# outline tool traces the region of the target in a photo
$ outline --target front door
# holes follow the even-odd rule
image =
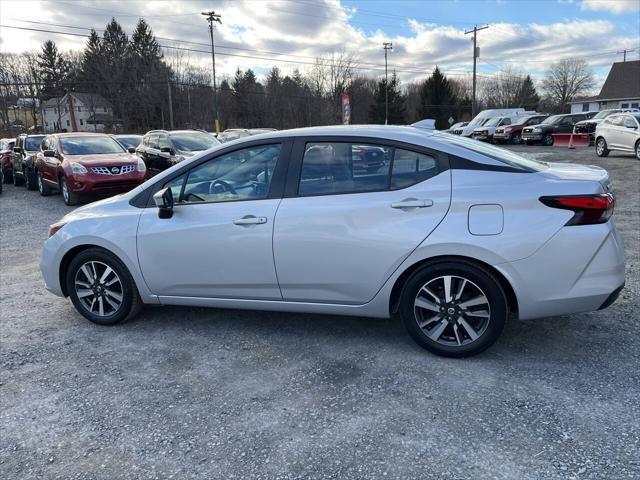
[[[175,204],[172,218],[160,219],[156,208],[146,208],[141,217],[138,230],[138,257],[143,275],[149,289],[156,295],[165,296],[275,300],[281,299],[273,261],[272,238],[274,219],[280,198],[274,198],[274,171],[283,146],[277,143],[243,148],[207,160],[169,180],[164,186],[172,189]]]
[[[292,156],[292,163],[297,156],[303,158],[299,180],[293,176],[298,184],[292,198],[284,198],[277,212],[274,234],[274,256],[283,299],[290,301],[348,304],[362,304],[371,300],[394,271],[421,242],[434,230],[449,208],[451,193],[451,176],[445,160],[437,153],[420,152],[369,141],[329,141],[321,140],[305,142],[299,139]],[[374,171],[353,168],[362,156],[374,152],[381,153],[384,162]]]

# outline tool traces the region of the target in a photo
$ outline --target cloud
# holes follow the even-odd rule
[[[364,18],[381,26],[376,31],[366,30],[357,26],[358,8],[347,8],[338,0],[300,0],[295,2],[216,0],[214,9],[222,15],[222,24],[216,27],[216,68],[220,75],[232,76],[237,68],[251,68],[260,74],[276,65],[286,74],[296,69],[309,70],[317,57],[341,50],[358,60],[359,73],[378,76],[384,73],[383,42],[393,41],[394,49],[389,55],[389,68],[397,71],[403,83],[423,78],[437,65],[451,76],[467,76],[472,64],[471,35],[465,35],[463,27],[424,22],[409,18]],[[183,48],[190,50],[163,49],[168,61],[182,61],[210,69],[209,38],[206,21],[200,13],[212,9],[210,0],[186,0],[178,2],[103,0],[99,2],[62,0],[54,2],[21,0],[17,1],[2,0],[2,24],[86,34],[87,30],[60,27],[51,24],[95,28],[100,33],[113,15],[130,34],[139,18],[145,17],[162,45]],[[573,19],[554,23],[495,23],[478,34],[481,55],[478,68],[481,75],[489,75],[510,65],[534,76],[541,75],[551,62],[564,58],[584,58],[594,67],[608,67],[615,58],[615,51],[637,46],[637,36],[621,34],[618,25],[608,20],[587,20]],[[3,29],[0,33],[2,51],[13,52],[38,49],[44,40],[54,39],[62,50],[81,50],[86,42],[85,38],[21,30]],[[15,18],[46,23],[42,26],[20,22]],[[385,24],[396,27],[386,29]]]
[[[609,11],[615,14],[640,11],[640,0],[583,0],[581,4],[581,10],[602,11]]]

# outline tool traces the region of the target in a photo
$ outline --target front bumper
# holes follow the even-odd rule
[[[121,193],[129,191],[136,187],[145,181],[145,173],[135,171],[129,174],[117,175],[109,175],[87,174],[83,175],[67,175],[69,189],[78,194],[110,194]]]
[[[490,138],[491,140],[492,135],[484,133],[475,132],[472,134],[472,138],[476,140],[483,141],[488,141]]]
[[[527,132],[523,132],[521,135],[522,140],[527,141],[541,141],[543,137],[543,134],[541,133]]]

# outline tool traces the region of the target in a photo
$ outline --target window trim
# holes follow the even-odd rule
[[[296,137],[291,154],[285,189],[284,198],[308,198],[332,195],[347,195],[380,192],[397,191],[409,188],[428,179],[418,181],[412,184],[398,188],[390,188],[392,168],[396,148],[430,156],[435,159],[439,171],[438,175],[449,169],[448,155],[442,152],[425,147],[400,141],[382,139],[374,137],[352,136],[306,136]],[[308,195],[298,195],[298,189],[301,176],[304,153],[307,143],[340,143],[361,144],[391,148],[393,152],[392,160],[389,166],[389,173],[385,189],[377,189],[337,192],[331,192]]]

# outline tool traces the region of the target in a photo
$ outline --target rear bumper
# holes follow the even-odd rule
[[[611,220],[605,224],[562,228],[559,232],[534,254],[524,259],[494,266],[509,279],[517,297],[520,319],[529,319],[593,311],[606,307],[613,303],[625,282],[625,263],[623,243]]]

